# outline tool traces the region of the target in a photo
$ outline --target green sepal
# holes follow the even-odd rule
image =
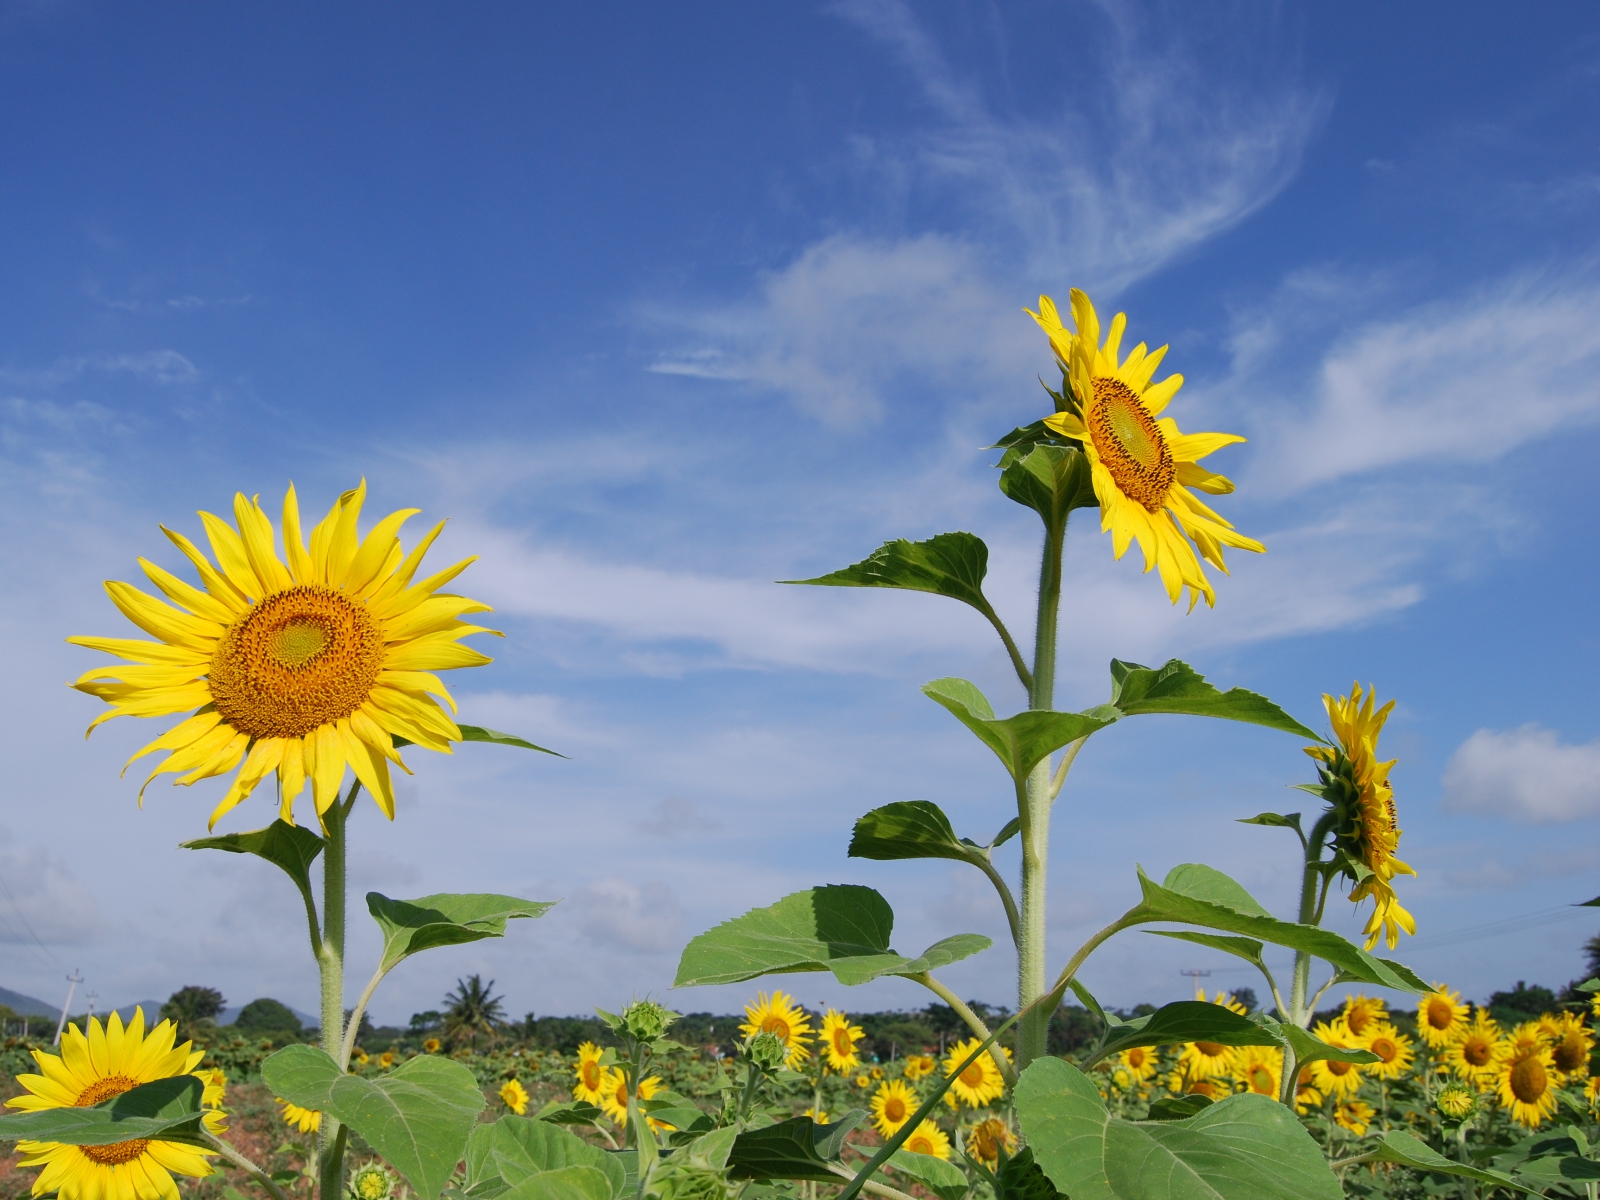
[[[1022,782],[1037,763],[1055,751],[1112,723],[1115,717],[1037,710],[1028,710],[1005,719],[995,719],[992,707],[979,689],[969,681],[957,678],[944,678],[925,684],[923,692],[949,711],[993,751],[1015,780]]]

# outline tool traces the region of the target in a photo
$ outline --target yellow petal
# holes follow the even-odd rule
[[[429,597],[440,587],[452,580],[478,559],[472,556],[423,580],[409,588],[393,599],[382,602],[381,606],[375,603],[370,606],[374,616],[385,619],[392,619],[406,613]]]
[[[291,482],[286,493],[283,508],[283,542],[290,572],[296,583],[307,584],[316,582],[310,557],[303,542],[297,498],[294,486]]]
[[[1078,337],[1094,348],[1099,347],[1099,322],[1093,306],[1086,294],[1077,288],[1072,288],[1069,293],[1070,305],[1074,318]]]
[[[280,817],[288,824],[293,824],[293,802],[303,790],[306,782],[303,753],[304,745],[302,739],[288,739],[285,745],[279,771],[281,800],[280,807]]]
[[[1218,495],[1230,494],[1236,489],[1231,480],[1224,476],[1209,471],[1195,463],[1179,461],[1175,464],[1177,481],[1186,487],[1196,488],[1209,494]]]
[[[211,730],[221,721],[221,715],[214,710],[194,714],[140,749],[128,760],[123,769],[123,775],[132,763],[149,754],[164,750],[176,750],[192,743]]]
[[[1087,439],[1087,431],[1080,418],[1070,413],[1061,412],[1053,414],[1044,418],[1043,422],[1047,427],[1068,438],[1081,441]]]
[[[312,774],[313,802],[319,815],[325,812],[337,800],[346,765],[343,739],[334,725],[322,725],[306,737],[315,745],[314,768]]]
[[[202,779],[225,773],[233,768],[245,754],[250,740],[248,735],[242,732],[237,732],[232,739],[213,756],[175,781],[175,785],[189,786]]]
[[[387,642],[396,643],[446,629],[457,618],[463,615],[493,611],[492,607],[470,598],[449,594],[436,594],[403,615],[384,623],[384,635]]]
[[[383,754],[368,744],[354,732],[348,719],[338,722],[339,732],[345,743],[345,754],[354,772],[388,818],[392,820],[394,816],[394,801],[387,761]]]
[[[436,675],[427,672],[384,670],[379,673],[377,682],[409,692],[421,694],[431,694],[438,697],[449,706],[453,714],[458,714],[458,708],[452,696]]]
[[[157,638],[209,654],[224,631],[218,622],[180,611],[142,592],[128,584],[117,581],[107,581],[104,586],[113,603],[135,624]]]
[[[1161,381],[1147,387],[1141,394],[1141,399],[1147,411],[1154,416],[1159,416],[1184,383],[1184,375],[1175,372]],[[1166,348],[1162,347],[1156,354],[1146,361],[1151,363],[1151,372]]]
[[[220,818],[248,797],[266,775],[276,770],[283,757],[284,749],[284,739],[280,738],[259,739],[254,745],[234,781],[209,818],[208,829],[213,829]]]
[[[249,608],[249,597],[232,583],[225,574],[217,570],[199,549],[186,536],[160,525],[162,531],[189,559],[196,568],[207,591],[239,615]]]
[[[227,604],[181,580],[140,556],[137,561],[150,579],[174,602],[200,616],[215,621],[224,626],[231,624],[238,614]]]
[[[456,639],[472,632],[491,632],[468,626],[466,630],[452,630],[428,635],[388,649],[383,664],[386,669],[431,671],[485,665],[494,660],[469,646],[462,645]]]
[[[391,598],[400,594],[409,586],[427,551],[445,527],[446,521],[439,521],[405,558],[398,568],[384,579],[383,583],[371,596],[369,602],[375,614],[379,615],[388,609],[384,607]]]
[[[75,636],[65,639],[67,643],[111,654],[128,661],[176,666],[196,664],[203,665],[210,663],[210,655],[184,646],[176,646],[161,642],[151,642],[134,639],[122,639],[85,636]]]
[[[1177,433],[1175,423],[1170,433],[1165,428],[1170,422],[1169,418],[1160,423],[1167,436],[1175,460],[1194,462],[1227,445],[1244,442],[1248,439],[1238,435],[1210,432],[1184,435]]]
[[[220,518],[202,510],[199,515],[206,530],[208,538],[218,565],[233,586],[250,600],[258,600],[270,590],[256,575],[248,560],[244,545],[237,532]]]
[[[250,568],[263,587],[269,593],[285,589],[293,583],[290,572],[277,557],[274,546],[274,533],[270,520],[260,506],[259,496],[247,500],[242,493],[235,493],[234,512],[245,554]]]
[[[398,533],[406,520],[422,510],[416,509],[402,509],[390,514],[372,528],[352,559],[345,580],[346,586],[351,593],[357,593],[367,586],[378,574],[398,542]]]
[[[359,546],[357,526],[366,491],[366,483],[363,477],[357,488],[342,494],[328,539],[326,553],[327,582],[329,586],[348,589],[348,572]]]

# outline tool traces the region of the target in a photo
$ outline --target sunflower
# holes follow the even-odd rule
[[[515,1079],[510,1079],[499,1089],[499,1097],[504,1105],[518,1116],[525,1114],[529,1101],[529,1095],[521,1083]]]
[[[424,1040],[423,1045],[423,1051],[428,1054],[437,1054],[441,1048],[441,1041],[437,1038],[431,1037]]]
[[[1477,1107],[1476,1094],[1471,1086],[1460,1080],[1452,1080],[1441,1087],[1435,1098],[1435,1105],[1443,1115],[1457,1121],[1463,1120],[1472,1115]]]
[[[387,1200],[393,1194],[394,1179],[380,1163],[372,1162],[357,1169],[351,1176],[347,1189],[354,1200]]]
[[[1326,1096],[1338,1098],[1350,1096],[1358,1089],[1361,1079],[1361,1068],[1356,1064],[1326,1059],[1318,1059],[1312,1063],[1313,1080],[1317,1089]],[[1358,1041],[1341,1018],[1336,1018],[1331,1022],[1320,1022],[1312,1031],[1314,1035],[1328,1045],[1345,1050],[1362,1049]]]
[[[1189,1079],[1185,1081],[1185,1077],[1177,1074],[1174,1078],[1180,1081],[1179,1089],[1182,1094],[1201,1095],[1213,1100],[1220,1100],[1232,1092],[1228,1085],[1213,1078]]]
[[[1156,1071],[1158,1063],[1158,1053],[1154,1047],[1131,1047],[1121,1052],[1118,1057],[1120,1062],[1136,1080],[1143,1081],[1149,1079]]]
[[[1495,1090],[1501,1107],[1509,1109],[1512,1119],[1530,1129],[1537,1129],[1556,1109],[1555,1083],[1550,1053],[1546,1048],[1519,1059],[1503,1061],[1495,1080]]]
[[[1049,337],[1066,381],[1062,397],[1068,408],[1043,419],[1052,432],[1082,444],[1102,514],[1102,530],[1112,533],[1114,556],[1119,559],[1136,539],[1143,553],[1146,572],[1156,567],[1174,604],[1187,586],[1191,611],[1202,595],[1214,607],[1215,595],[1194,550],[1226,574],[1223,545],[1261,552],[1265,546],[1234,531],[1233,526],[1197,498],[1191,488],[1213,495],[1232,493],[1234,483],[1197,465],[1199,459],[1228,444],[1246,441],[1242,436],[1217,433],[1182,434],[1173,419],[1159,416],[1184,382],[1176,373],[1153,385],[1150,381],[1166,352],[1165,346],[1150,353],[1142,342],[1118,362],[1126,315],[1114,316],[1102,345],[1098,317],[1088,297],[1076,288],[1070,294],[1076,334],[1064,329],[1052,299],[1041,295],[1039,313],[1029,312]]]
[[[1512,1029],[1505,1037],[1505,1056],[1507,1061],[1513,1063],[1531,1055],[1537,1054],[1548,1047],[1549,1039],[1541,1021],[1534,1020],[1521,1023]]]
[[[1424,1041],[1432,1048],[1439,1049],[1456,1040],[1469,1025],[1469,1006],[1461,1001],[1460,994],[1451,990],[1445,984],[1435,983],[1432,991],[1423,996],[1419,1002],[1417,1017],[1418,1030]]]
[[[864,1072],[855,1076],[853,1082],[856,1087],[863,1089],[869,1088],[873,1082],[870,1076]]]
[[[1584,1094],[1592,1110],[1600,1109],[1600,1076],[1589,1078],[1585,1085]]]
[[[910,1118],[919,1106],[920,1101],[916,1093],[900,1080],[882,1082],[870,1101],[870,1108],[875,1125],[880,1133],[886,1138],[895,1134]]]
[[[998,1164],[1000,1153],[1010,1155],[1016,1151],[1017,1139],[1001,1119],[992,1117],[980,1122],[972,1128],[968,1135],[966,1146],[967,1152],[971,1157],[994,1169]]]
[[[1400,1078],[1412,1068],[1415,1056],[1411,1039],[1398,1031],[1389,1021],[1371,1021],[1363,1033],[1355,1035],[1359,1047],[1377,1055],[1380,1061],[1366,1064],[1365,1070],[1376,1077],[1388,1080]]]
[[[924,1118],[902,1146],[903,1150],[926,1155],[948,1161],[951,1156],[951,1147],[950,1140],[946,1133],[931,1120]]]
[[[625,1074],[619,1070],[611,1070],[599,1105],[617,1126],[625,1127],[627,1122],[627,1087]],[[636,1102],[651,1099],[663,1089],[662,1082],[658,1076],[649,1076],[640,1083],[635,1093]],[[676,1128],[655,1118],[646,1118],[651,1129],[660,1132]]]
[[[862,1027],[851,1025],[847,1015],[830,1008],[824,1018],[820,1034],[827,1067],[839,1074],[846,1074],[858,1066],[860,1061],[855,1049],[856,1042],[865,1036]]]
[[[1385,1002],[1380,998],[1370,998],[1364,995],[1347,997],[1342,1013],[1345,1022],[1351,1033],[1359,1037],[1363,1035],[1369,1022],[1386,1020],[1388,1016]]]
[[[382,1069],[387,1070],[393,1067],[396,1061],[396,1056],[394,1052],[390,1050],[386,1050],[379,1056],[379,1064]]]
[[[195,1072],[204,1082],[202,1106],[214,1109],[221,1109],[225,1099],[227,1076],[220,1067]]]
[[[1268,1047],[1253,1046],[1239,1048],[1232,1070],[1232,1078],[1250,1092],[1276,1099],[1279,1093],[1283,1067],[1282,1051]]]
[[[801,1115],[808,1117],[818,1124],[827,1124],[828,1111],[826,1109],[808,1108]]]
[[[779,990],[772,993],[770,999],[766,992],[759,993],[756,1003],[746,1005],[747,1023],[740,1026],[741,1031],[747,1038],[763,1032],[773,1033],[782,1041],[787,1049],[785,1064],[791,1069],[796,1069],[811,1055],[808,1046],[812,1036],[809,1015],[793,1003],[793,998]]]
[[[280,1107],[281,1116],[285,1123],[303,1134],[316,1132],[320,1129],[321,1111],[303,1108],[281,1098],[275,1098]]]
[[[904,1078],[914,1081],[931,1074],[938,1068],[937,1060],[929,1055],[911,1055],[904,1060],[903,1071]]]
[[[945,1074],[955,1076],[954,1081],[946,1095],[953,1095],[970,1107],[981,1107],[1000,1097],[1004,1091],[1004,1078],[991,1053],[982,1053],[962,1070],[960,1065],[982,1045],[982,1041],[974,1037],[951,1047],[946,1055],[944,1067]]]
[[[572,1093],[575,1100],[596,1104],[600,1103],[609,1080],[610,1071],[600,1064],[604,1051],[593,1043],[585,1041],[578,1047],[578,1059],[575,1069],[576,1082]]]
[[[189,711],[193,714],[138,751],[129,762],[154,752],[169,752],[144,783],[170,772],[186,785],[242,767],[210,818],[211,827],[275,770],[281,789],[280,817],[292,822],[293,802],[309,782],[319,816],[334,802],[347,764],[391,820],[395,811],[388,762],[408,771],[393,744],[395,736],[446,754],[462,732],[434,697],[456,706],[434,672],[492,661],[459,639],[487,630],[456,618],[490,609],[476,600],[436,592],[474,561],[470,558],[415,583],[414,577],[442,522],[405,555],[396,534],[415,509],[392,513],[359,539],[357,525],[366,491],[364,483],[341,496],[304,544],[295,490],[290,486],[283,505],[284,564],[276,553],[272,523],[257,500],[235,495],[236,530],[211,513],[200,513],[218,566],[182,534],[162,529],[196,567],[203,591],[140,558],[145,573],[177,608],[119,581],[104,585],[120,611],[159,641],[77,636],[68,641],[127,660],[87,671],[73,686],[112,705],[89,728],[121,715],[162,717]]]
[[[1508,1048],[1496,1022],[1484,1010],[1479,1009],[1471,1022],[1446,1049],[1446,1061],[1452,1072],[1459,1077],[1481,1085],[1496,1074],[1506,1057]]]
[[[1588,1078],[1588,1064],[1595,1043],[1592,1034],[1578,1016],[1569,1013],[1555,1014],[1549,1032],[1552,1043],[1552,1065],[1567,1081]]]
[[[869,1072],[873,1080],[881,1080],[886,1076],[883,1067],[874,1065]]]
[[[161,1021],[146,1036],[141,1007],[126,1026],[114,1011],[103,1026],[97,1018],[89,1018],[87,1037],[74,1022],[62,1037],[60,1057],[33,1049],[32,1056],[43,1074],[20,1074],[15,1079],[28,1093],[8,1099],[5,1106],[25,1111],[94,1106],[151,1081],[193,1073],[214,1088],[211,1071],[196,1072],[204,1051],[191,1051],[191,1041],[175,1046],[176,1029],[170,1021]],[[207,1160],[214,1152],[171,1141],[138,1139],[111,1144],[82,1146],[20,1139],[16,1145],[19,1166],[44,1167],[31,1188],[35,1197],[56,1191],[65,1200],[179,1200],[173,1173],[202,1178],[214,1172]],[[214,1110],[204,1116],[204,1127],[214,1134],[223,1130],[223,1114]]]
[[[1365,1135],[1375,1113],[1371,1105],[1359,1100],[1349,1099],[1338,1102],[1334,1108],[1334,1120],[1340,1126],[1358,1137]]]
[[[1296,1081],[1295,1105],[1296,1111],[1302,1115],[1306,1115],[1322,1106],[1324,1098],[1323,1094],[1314,1084],[1315,1074],[1311,1066],[1307,1065],[1301,1068]]]
[[[352,1055],[351,1061],[357,1065],[366,1065],[369,1060],[369,1056],[365,1050],[357,1045]]]

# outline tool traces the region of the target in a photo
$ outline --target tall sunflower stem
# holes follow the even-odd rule
[[[344,966],[346,899],[346,823],[361,785],[358,779],[352,784],[347,799],[341,802],[337,797],[322,816],[326,836],[323,857],[323,920],[318,959],[321,987],[321,1048],[344,1069],[343,1046],[345,1029],[343,971]],[[343,1191],[343,1161],[346,1138],[343,1126],[329,1114],[324,1114],[318,1131],[319,1200],[339,1200]]]
[[[1301,895],[1297,919],[1300,924],[1313,925],[1320,922],[1322,904],[1318,901],[1326,896],[1326,881],[1321,870],[1323,845],[1337,818],[1331,809],[1320,817],[1305,845]],[[1289,1012],[1282,1014],[1290,1022],[1304,1028],[1309,1026],[1314,1003],[1310,993],[1310,972],[1312,956],[1309,951],[1296,951]]]

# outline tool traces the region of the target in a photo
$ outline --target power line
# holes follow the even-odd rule
[[[53,954],[38,936],[36,932],[28,921],[24,912],[11,893],[2,876],[0,876],[0,893],[3,893],[30,936],[39,947],[54,963],[59,968],[64,969],[64,965]],[[15,930],[6,922],[7,927],[15,936]]]

